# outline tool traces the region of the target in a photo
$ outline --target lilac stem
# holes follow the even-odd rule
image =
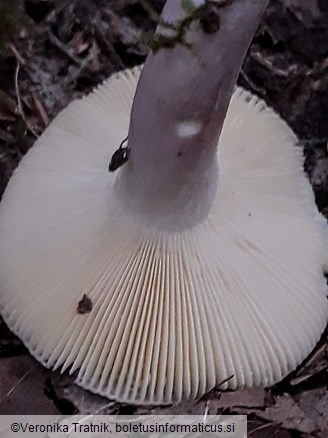
[[[161,48],[158,52],[149,54],[140,78],[132,110],[129,133],[129,160],[120,173],[116,185],[121,198],[129,209],[140,214],[144,220],[147,216],[152,221],[160,219],[161,223],[165,222],[164,227],[171,229],[172,221],[178,224],[178,228],[196,225],[207,216],[216,193],[218,181],[218,168],[216,156],[216,149],[230,99],[245,55],[259,22],[268,0],[230,0],[221,2],[226,4],[214,9],[219,16],[219,29],[211,33],[206,32],[199,21],[193,22],[186,34],[186,42],[189,47],[179,44],[170,49]],[[176,24],[186,15],[179,0],[167,0],[162,17],[165,22]],[[159,27],[156,34],[166,34],[173,31]],[[194,0],[199,5],[203,0]]]

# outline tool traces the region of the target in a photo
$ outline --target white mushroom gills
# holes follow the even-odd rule
[[[10,181],[0,205],[0,312],[11,329],[21,338],[35,358],[48,367],[78,372],[77,384],[106,397],[130,403],[166,404],[199,397],[227,378],[233,376],[223,387],[233,389],[246,386],[274,384],[295,368],[312,350],[325,327],[328,315],[327,288],[323,274],[327,245],[327,224],[318,212],[310,186],[304,174],[302,152],[297,146],[297,140],[286,124],[257,98],[238,88],[231,99],[220,138],[219,149],[214,148],[213,180],[219,162],[220,172],[204,217],[197,213],[189,223],[187,214],[180,220],[182,210],[158,214],[168,200],[158,200],[153,212],[144,197],[145,212],[140,207],[140,200],[133,206],[124,191],[124,177],[132,159],[116,173],[107,173],[108,161],[128,131],[131,108],[141,69],[137,68],[113,76],[88,97],[72,103],[54,121],[25,157]],[[93,311],[84,315],[76,314],[77,305],[85,293],[93,303]],[[182,206],[189,212],[195,211],[186,203]]]

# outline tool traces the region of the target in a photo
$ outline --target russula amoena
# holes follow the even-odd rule
[[[303,158],[294,135],[284,122],[259,99],[238,87],[230,99],[242,61],[266,4],[266,0],[240,0],[225,2],[205,2],[219,18],[219,26],[204,27],[204,16],[191,24],[185,36],[188,46],[179,43],[150,54],[144,67],[134,99],[141,68],[137,68],[116,74],[86,98],[71,103],[53,122],[24,158],[9,183],[0,206],[0,304],[3,317],[11,329],[21,338],[35,358],[47,367],[77,372],[77,384],[96,393],[124,402],[161,404],[199,397],[231,376],[221,388],[274,384],[295,368],[312,350],[325,327],[328,315],[327,288],[323,274],[326,222],[317,211],[312,191],[303,171]],[[128,133],[128,160],[113,172],[108,172],[108,162]],[[186,12],[177,0],[168,0],[163,13],[164,20],[178,24]],[[174,31],[167,28],[158,30],[158,35],[169,39]],[[89,300],[87,311],[76,311],[84,300]]]

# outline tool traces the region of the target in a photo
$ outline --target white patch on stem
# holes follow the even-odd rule
[[[176,125],[176,131],[179,138],[184,138],[191,137],[197,134],[198,134],[201,129],[202,125],[202,122],[197,120],[187,120],[182,122],[178,122]]]

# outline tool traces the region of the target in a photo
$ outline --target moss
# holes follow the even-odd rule
[[[190,45],[186,41],[186,34],[193,22],[206,20],[206,18],[219,8],[225,5],[226,3],[219,5],[211,0],[205,0],[204,4],[198,7],[194,7],[191,0],[181,0],[181,5],[186,14],[184,18],[180,20],[174,25],[161,19],[161,18],[153,9],[146,0],[141,0],[141,4],[148,13],[151,20],[158,24],[160,26],[165,29],[170,29],[173,33],[170,35],[165,35],[161,34],[153,36],[148,43],[151,49],[155,53],[157,52],[162,48],[170,49],[179,44],[191,49]]]

